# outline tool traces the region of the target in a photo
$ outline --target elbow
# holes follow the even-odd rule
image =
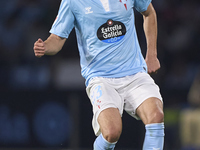
[[[150,4],[147,9],[146,11],[142,12],[142,14],[144,18],[153,16],[154,18],[156,16],[156,12],[152,4]]]

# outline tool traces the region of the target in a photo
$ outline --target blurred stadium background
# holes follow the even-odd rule
[[[39,37],[45,40],[49,35],[49,31],[58,11],[60,0],[0,0],[0,92],[0,149],[31,149],[36,149],[40,150],[47,149],[91,150],[95,137],[91,126],[92,110],[90,103],[85,91],[84,79],[80,76],[79,56],[76,43],[76,38],[74,29],[62,50],[55,56],[46,56],[40,59],[35,57],[33,51],[33,44]],[[153,4],[157,12],[158,22],[158,54],[161,64],[161,69],[153,77],[160,88],[164,99],[165,123],[166,128],[165,145],[165,150],[199,150],[200,148],[200,86],[200,81],[198,73],[200,69],[200,4],[199,0],[153,0]],[[144,127],[141,121],[136,121],[125,113],[123,114],[123,133],[117,145],[117,150],[130,150],[128,149],[140,150],[142,146],[144,135]],[[136,11],[136,26],[139,39],[143,54],[145,55],[146,47],[142,24],[142,16]]]

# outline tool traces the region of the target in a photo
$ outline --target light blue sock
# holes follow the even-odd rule
[[[96,139],[94,143],[94,150],[114,150],[115,144],[118,142],[111,143],[109,142],[105,139],[104,138],[102,134],[100,134]]]
[[[164,123],[157,123],[153,124],[148,124],[145,126],[146,130],[145,138],[143,146],[143,150],[163,150],[164,142]]]

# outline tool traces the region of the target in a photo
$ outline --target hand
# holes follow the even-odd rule
[[[146,59],[145,60],[147,65],[148,71],[149,74],[153,73],[157,73],[157,70],[160,69],[160,63],[157,57],[146,57]]]
[[[35,56],[40,58],[41,57],[45,54],[45,45],[42,39],[39,38],[34,44],[33,50],[34,49]]]

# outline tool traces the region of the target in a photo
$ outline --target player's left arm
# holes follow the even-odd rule
[[[157,18],[156,13],[152,4],[151,5],[151,2],[146,11],[142,12],[143,17],[144,21],[144,30],[146,38],[147,44],[147,51],[145,60],[147,64],[148,72],[148,73],[152,73],[157,71],[160,67],[160,63],[157,57]]]

